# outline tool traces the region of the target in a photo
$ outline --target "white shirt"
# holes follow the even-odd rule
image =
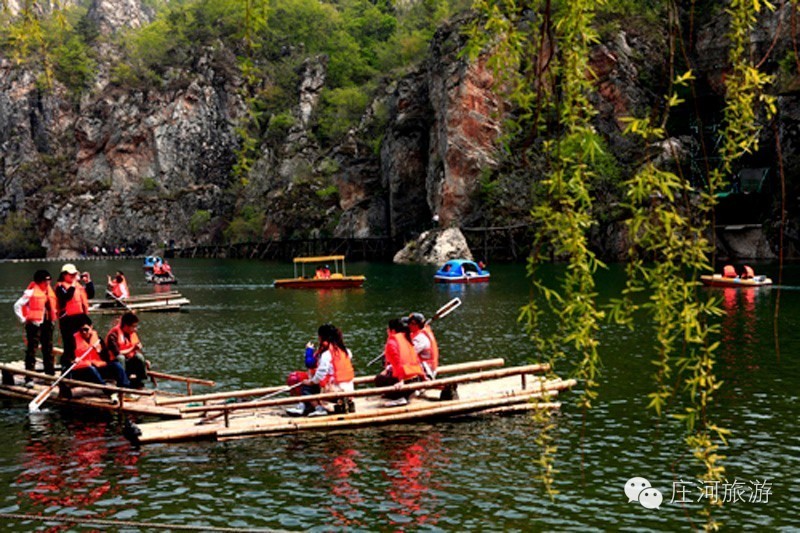
[[[27,305],[29,301],[33,294],[33,289],[28,289],[24,291],[22,296],[15,302],[14,307],[14,312],[22,324],[26,323],[26,319],[22,311],[22,308]],[[41,325],[42,321],[35,323],[37,325]]]
[[[415,351],[419,355],[421,359],[427,360],[431,360],[431,344],[430,340],[427,335],[420,330],[413,338],[412,341]]]

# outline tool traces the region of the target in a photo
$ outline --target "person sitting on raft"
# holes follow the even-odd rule
[[[132,388],[140,389],[144,387],[144,383],[147,378],[147,371],[151,364],[146,360],[142,351],[142,345],[137,333],[139,318],[132,312],[124,313],[118,323],[108,332],[105,341],[110,358],[117,361],[126,370]]]
[[[118,387],[128,388],[130,384],[126,373],[122,366],[115,360],[109,360],[103,342],[93,328],[91,320],[87,315],[78,330],[74,335],[76,356],[74,369],[66,377],[71,379],[90,382],[106,386],[106,379],[113,379]],[[62,397],[71,398],[72,394],[68,387],[62,386],[60,390]],[[119,398],[115,392],[109,395],[113,404],[119,403]]]
[[[387,339],[384,350],[385,367],[383,371],[375,377],[374,383],[376,387],[382,387],[393,386],[398,389],[406,384],[422,381],[424,373],[418,357],[411,342],[408,337],[408,328],[401,319],[390,319],[387,328]],[[397,391],[385,394],[388,401],[381,406],[386,407],[402,406],[407,404],[412,391]]]
[[[738,277],[738,276],[735,269],[733,265],[725,265],[723,268],[723,277],[726,278],[734,278]]]
[[[125,299],[130,297],[130,292],[124,275],[121,271],[117,271],[114,276],[115,277],[108,276],[107,289],[116,299]]]
[[[352,352],[345,346],[341,330],[330,324],[322,324],[318,330],[319,346],[315,353],[316,367],[309,378],[301,382],[302,395],[312,395],[321,392],[352,392],[354,388],[353,381],[355,376],[352,364]],[[329,414],[328,410],[318,401],[308,401],[287,410],[287,414],[294,416],[301,416],[307,413],[309,417],[322,416]],[[351,406],[353,401],[348,401],[346,405]]]
[[[431,380],[435,379],[437,369],[439,360],[439,353],[438,344],[430,326],[426,324],[424,314],[417,312],[409,314],[408,321],[409,335],[424,371],[426,379]]]
[[[743,268],[743,273],[741,277],[743,279],[753,279],[755,278],[755,274],[753,269],[748,265],[744,265]]]

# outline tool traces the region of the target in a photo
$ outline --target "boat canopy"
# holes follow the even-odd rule
[[[339,261],[344,261],[345,257],[344,255],[332,255],[330,256],[302,257],[298,257],[294,258],[294,263],[313,263],[318,262]]]

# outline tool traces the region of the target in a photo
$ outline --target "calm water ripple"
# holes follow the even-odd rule
[[[537,480],[536,424],[527,416],[496,417],[217,443],[188,443],[134,448],[120,436],[120,420],[54,408],[32,418],[23,403],[2,401],[0,430],[5,436],[0,452],[0,512],[60,515],[219,527],[325,531],[349,530],[502,531],[574,530],[667,531],[690,528],[698,519],[697,486],[686,503],[675,502],[676,484],[697,482],[697,471],[683,443],[683,428],[668,418],[657,419],[645,409],[652,391],[652,330],[643,323],[633,330],[614,325],[603,325],[601,391],[595,408],[585,414],[574,405],[581,386],[561,396],[562,411],[555,415],[555,499],[546,496]],[[447,363],[503,356],[509,365],[541,360],[516,318],[529,292],[522,265],[491,265],[493,281],[485,286],[435,286],[431,281],[435,268],[355,263],[347,271],[367,274],[365,289],[350,291],[296,291],[272,288],[272,279],[291,275],[291,265],[251,261],[175,260],[173,266],[181,284],[175,287],[193,301],[187,313],[142,315],[141,333],[150,358],[160,371],[214,378],[221,390],[281,384],[288,372],[301,366],[302,349],[321,323],[330,321],[341,327],[361,373],[374,372],[365,363],[381,352],[387,318],[417,310],[429,315],[456,295],[465,303],[454,313],[434,325]],[[714,513],[728,528],[790,530],[800,523],[800,506],[794,473],[800,470],[800,431],[797,426],[800,338],[800,291],[782,292],[778,350],[772,333],[776,289],[763,291],[720,291],[726,314],[720,321],[722,344],[716,369],[725,384],[713,409],[716,420],[734,432],[723,453],[729,481],[771,483],[768,501],[730,503]],[[9,310],[33,271],[43,266],[56,273],[61,264],[35,265],[0,263],[0,301],[8,310],[0,318],[2,361],[22,358],[22,332]],[[624,496],[624,484],[633,476],[646,477],[664,496],[660,509],[648,509]],[[153,290],[143,282],[138,261],[86,263],[97,281],[120,268],[128,274],[135,294]],[[613,267],[598,279],[602,301],[619,294],[624,269]],[[2,525],[8,531],[50,530],[50,524],[8,521]],[[800,267],[786,268],[786,280],[800,280]],[[111,319],[97,316],[98,327],[105,332]],[[558,268],[543,268],[542,276],[554,276]],[[182,391],[178,385],[159,384],[167,390]]]

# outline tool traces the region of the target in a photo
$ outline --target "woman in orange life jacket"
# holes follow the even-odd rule
[[[35,354],[37,349],[41,344],[44,372],[51,376],[55,374],[55,368],[53,351],[53,334],[54,324],[57,318],[57,306],[55,293],[50,285],[51,275],[46,270],[39,270],[34,273],[33,280],[14,305],[15,314],[24,325],[26,337],[25,364],[25,370],[35,370],[36,362]],[[26,376],[25,380],[26,386],[32,386],[32,378]]]
[[[106,379],[113,379],[118,387],[130,387],[127,375],[121,365],[115,359],[109,360],[104,344],[92,326],[92,320],[86,315],[82,319],[77,331],[74,335],[76,359],[75,368],[68,374],[67,378],[106,385]],[[71,391],[65,387],[61,387],[61,396],[71,397]],[[110,394],[110,398],[114,403],[118,402],[117,394]]]
[[[105,342],[108,353],[109,359],[116,360],[125,370],[129,378],[131,387],[139,389],[143,388],[144,382],[147,378],[147,370],[149,365],[142,352],[142,346],[137,333],[139,318],[132,312],[126,312],[111,329],[106,336]]]
[[[744,271],[742,275],[742,279],[752,279],[755,277],[754,270],[748,265],[744,265],[743,269]]]
[[[88,317],[88,300],[94,297],[94,286],[88,273],[84,273],[79,276],[79,272],[74,264],[69,263],[62,266],[60,277],[55,288],[59,326],[64,346],[64,352],[61,357],[60,362],[63,370],[70,366],[75,356],[74,335]]]
[[[108,276],[107,288],[113,296],[119,299],[125,299],[130,297],[130,293],[126,279],[124,275],[121,271],[117,271],[114,276],[115,277]]]
[[[316,351],[316,367],[310,377],[302,382],[302,395],[309,395],[316,394],[320,392],[348,392],[353,391],[354,370],[351,361],[353,353],[345,346],[341,330],[330,324],[322,324],[318,330],[319,346]],[[287,414],[294,416],[302,416],[308,412],[308,416],[323,416],[329,414],[326,408],[318,401],[310,401],[299,404],[293,408],[287,409]]]
[[[385,387],[394,385],[397,389],[405,384],[422,381],[424,373],[418,357],[411,342],[408,337],[408,326],[400,319],[391,319],[388,324],[387,331],[388,338],[384,349],[385,369],[375,377],[374,383],[376,387]],[[389,400],[382,405],[385,407],[390,407],[406,405],[412,392],[389,392],[385,395]]]

